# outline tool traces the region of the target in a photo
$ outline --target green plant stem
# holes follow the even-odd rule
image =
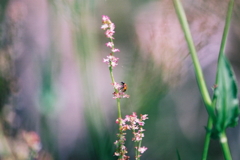
[[[227,39],[230,26],[231,19],[234,5],[234,0],[230,0],[228,6],[227,17],[226,15],[224,30],[222,37],[220,49],[219,56],[218,61],[222,55],[223,55],[225,50],[226,44]]]
[[[138,149],[141,148],[142,140],[141,140],[138,145]],[[138,156],[140,155],[140,153],[137,149]],[[139,160],[140,160],[140,158],[139,156],[138,159]]]
[[[180,1],[178,0],[173,0],[175,7],[176,12],[185,36],[191,56],[194,66],[196,77],[199,87],[199,89],[203,98],[204,103],[206,107],[208,114],[214,117],[214,110],[212,106],[212,102],[208,91],[207,88],[200,64],[198,59],[197,54],[193,41],[190,31],[186,16],[182,5]]]
[[[173,0],[174,6],[179,20],[185,36],[191,56],[194,66],[195,73],[199,88],[207,111],[209,116],[208,120],[207,129],[208,130],[206,133],[204,145],[202,160],[206,160],[207,158],[208,151],[210,142],[210,139],[211,133],[208,131],[212,129],[213,123],[213,118],[215,117],[213,105],[212,107],[212,101],[208,92],[204,77],[200,64],[198,59],[197,54],[193,41],[190,31],[186,16],[182,5],[180,1],[178,0]]]
[[[122,115],[121,117],[121,112],[120,99],[118,98],[116,99],[117,101],[118,114],[118,118],[121,119]],[[112,84],[113,83],[116,81],[114,79],[112,66],[109,67],[109,68],[111,80],[112,80]],[[117,94],[118,92],[118,91],[115,87],[114,90]]]
[[[138,150],[137,146],[138,148],[138,144],[139,143],[135,142],[135,160],[136,160],[140,159],[138,157],[139,154]]]
[[[207,158],[209,147],[210,142],[211,138],[211,130],[213,126],[213,121],[211,117],[208,118],[208,123],[207,125],[205,138],[203,152],[202,156],[202,160],[207,160]]]
[[[221,58],[224,53],[226,46],[227,39],[230,26],[230,25],[232,14],[233,9],[234,5],[234,0],[230,0],[228,5],[227,16],[226,16],[224,29],[222,37],[220,49],[218,59],[218,66],[220,62],[220,60]],[[215,84],[218,84],[218,75],[220,71],[218,69],[217,72]]]
[[[227,137],[225,131],[221,133],[220,133],[219,137],[220,135],[220,141],[222,148],[224,154],[225,160],[232,160],[231,154],[230,151],[228,144]]]
[[[227,15],[225,21],[224,32],[223,32],[221,44],[220,49],[218,60],[218,65],[222,62],[220,61],[224,53],[226,45],[228,35],[230,26],[231,19],[234,5],[234,0],[230,0],[228,6]],[[220,141],[220,145],[221,144],[225,159],[226,160],[232,160],[231,154],[230,151],[228,144],[228,140],[225,131],[219,134]],[[217,71],[216,82],[214,83],[218,84],[218,75],[220,71],[220,70]]]

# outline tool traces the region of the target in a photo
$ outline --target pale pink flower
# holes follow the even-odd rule
[[[109,25],[109,29],[113,31],[114,31],[115,28],[115,24],[114,23],[110,23]]]
[[[119,90],[122,86],[123,85],[118,84],[120,83],[115,82],[112,84],[115,89]]]
[[[114,67],[118,65],[118,59],[120,59],[112,55],[108,55],[110,56],[107,56],[107,58],[105,58],[104,57],[103,62],[108,64],[109,68],[110,66]]]
[[[105,24],[111,24],[112,23],[109,17],[105,15],[102,15],[102,23]]]
[[[139,132],[142,132],[146,130],[144,129],[141,127],[140,126]]]
[[[114,155],[116,156],[120,156],[120,153],[119,152],[115,152]]]
[[[106,46],[110,48],[113,48],[114,44],[113,42],[109,42],[105,44],[107,45]]]
[[[130,95],[123,93],[122,97],[125,98],[129,98],[130,96]]]
[[[108,24],[103,24],[101,27],[101,29],[105,30],[110,27],[109,26]]]
[[[148,114],[143,114],[145,115],[140,115],[142,120],[144,120],[148,119],[147,115],[148,117]]]
[[[114,48],[113,47],[112,52],[120,52],[120,50],[115,48]]]
[[[138,123],[140,126],[144,126],[145,122],[141,121],[140,121]]]
[[[114,92],[113,94],[113,96],[114,94],[113,99],[121,98],[121,95],[118,93]]]
[[[116,60],[116,62],[114,61],[111,62],[112,67],[116,67],[118,64]]]
[[[141,147],[137,150],[141,153],[144,153],[148,148],[144,146],[142,147]]]
[[[105,33],[106,37],[109,38],[114,39],[113,36],[113,35],[115,32],[115,31],[107,29]]]

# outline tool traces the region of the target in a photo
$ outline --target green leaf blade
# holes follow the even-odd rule
[[[237,125],[239,117],[240,109],[239,111],[238,90],[236,80],[234,73],[230,64],[224,54],[219,59],[217,79],[217,86],[214,91],[214,96],[213,101],[217,102],[216,103],[215,114],[216,114],[214,126],[218,133],[225,130],[228,127],[233,127]]]

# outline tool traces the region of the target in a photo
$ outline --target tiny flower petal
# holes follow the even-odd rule
[[[115,152],[114,155],[116,156],[120,156],[120,153],[119,152]]]
[[[141,126],[144,126],[145,122],[141,122],[143,121],[137,123]]]
[[[130,96],[130,95],[123,93],[123,98],[129,98]]]
[[[118,49],[114,49],[116,48],[112,49],[112,52],[120,52],[120,50]]]
[[[103,61],[104,63],[109,62],[109,61],[108,57],[106,60],[104,57]]]
[[[110,23],[109,26],[110,30],[114,31],[115,27],[114,23]]]
[[[105,30],[110,27],[108,25],[108,24],[103,24],[101,27],[101,29]]]
[[[117,62],[113,62],[111,63],[112,67],[115,67],[119,64]]]
[[[148,117],[148,114],[143,114],[145,115],[140,115],[142,120],[144,120],[148,119],[147,115]]]

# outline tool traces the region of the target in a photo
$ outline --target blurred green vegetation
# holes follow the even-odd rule
[[[183,87],[178,84],[178,79],[173,82],[164,80],[166,72],[164,66],[158,64],[155,57],[151,54],[146,55],[141,50],[137,39],[135,19],[143,7],[154,1],[134,0],[126,0],[122,1],[116,0],[57,0],[46,1],[47,15],[48,38],[47,50],[43,55],[33,60],[38,64],[39,71],[34,75],[39,81],[38,91],[32,90],[38,95],[34,100],[38,102],[35,112],[40,116],[36,118],[36,129],[40,134],[43,145],[43,149],[47,150],[55,159],[66,160],[64,159],[74,160],[78,159],[85,160],[106,160],[117,159],[113,156],[115,148],[114,144],[118,127],[115,123],[117,116],[117,112],[116,103],[112,96],[113,91],[107,66],[101,61],[109,52],[104,44],[108,41],[103,32],[100,28],[102,15],[108,15],[116,26],[115,41],[115,46],[122,51],[118,54],[119,59],[119,64],[114,70],[114,74],[117,82],[125,81],[129,87],[127,92],[131,97],[128,99],[122,99],[121,103],[123,115],[130,114],[135,111],[138,114],[148,114],[150,118],[146,121],[145,134],[142,144],[149,149],[142,155],[142,159],[165,159],[170,160],[179,159],[176,149],[184,160],[200,159],[202,152],[203,140],[205,132],[203,124],[207,121],[204,109],[199,109],[202,105],[199,94],[195,94],[198,102],[195,112],[200,116],[195,118],[196,124],[193,126],[188,125],[190,133],[193,127],[196,134],[192,137],[188,137],[182,130],[179,120],[179,112],[178,105],[176,100],[181,92],[181,88],[188,88],[192,86],[197,86],[194,77],[188,81],[192,85],[187,85]],[[219,159],[219,152],[220,149],[214,141],[210,149],[210,159]],[[67,104],[74,105],[77,100],[79,107],[73,113],[78,112],[78,118],[67,113],[74,108],[63,103],[65,99],[71,101]],[[131,141],[131,137],[128,137],[127,147],[132,158],[134,154],[134,149]],[[64,85],[74,82],[78,83],[75,86],[76,90],[67,89]],[[28,7],[37,9],[41,15],[41,7],[37,8],[35,3],[30,3]],[[65,133],[64,131],[68,125],[77,128]],[[77,134],[76,138],[72,142],[65,137],[73,137]],[[31,22],[23,24],[31,28],[34,20]],[[189,105],[193,99],[185,98]],[[73,81],[71,76],[75,76],[76,81]],[[61,82],[69,78],[65,84]],[[1,15],[6,12],[1,9]],[[7,95],[2,90],[0,94]],[[39,35],[37,29],[34,34]],[[170,60],[165,60],[171,63],[175,63]],[[23,0],[24,4],[29,1]],[[172,86],[179,86],[173,89]],[[174,96],[169,96],[172,92]],[[80,95],[76,99],[75,95]],[[77,90],[78,94],[73,93]],[[68,120],[68,123],[62,123]],[[0,156],[2,152],[0,147]],[[188,94],[192,94],[190,90]],[[29,44],[25,46],[27,48]]]

